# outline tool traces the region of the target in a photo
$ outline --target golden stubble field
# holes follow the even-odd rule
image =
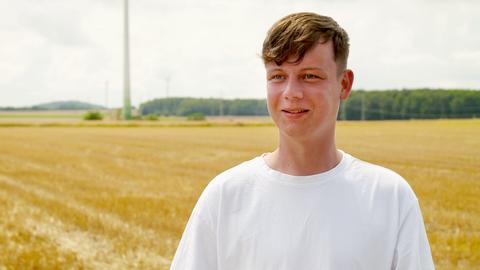
[[[218,173],[256,155],[273,150],[277,141],[276,129],[272,126],[256,127],[236,127],[0,127],[0,269],[167,269],[192,208],[206,184]],[[437,269],[480,269],[480,120],[435,121],[339,122],[337,133],[338,147],[362,159],[383,165],[397,171],[409,181],[420,200]]]

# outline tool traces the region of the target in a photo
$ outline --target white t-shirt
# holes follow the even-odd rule
[[[209,183],[196,204],[180,242],[171,266],[171,270],[318,270],[322,269],[343,270],[362,269],[366,270],[395,269],[434,269],[431,253],[417,198],[407,182],[400,176],[391,170],[362,161],[342,152],[343,156],[339,164],[329,171],[309,176],[292,176],[270,169],[261,156],[245,162],[220,174]]]

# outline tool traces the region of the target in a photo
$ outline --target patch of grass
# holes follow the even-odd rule
[[[102,120],[103,118],[103,116],[101,112],[95,111],[89,111],[82,116],[84,120]]]
[[[202,113],[196,112],[198,113],[193,113],[188,116],[187,119],[187,120],[194,121],[202,121],[206,120],[206,118],[204,114]]]
[[[160,118],[155,114],[150,114],[142,117],[144,118],[142,119],[152,121],[156,121]]]

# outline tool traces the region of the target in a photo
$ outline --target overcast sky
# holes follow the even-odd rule
[[[309,11],[334,17],[349,33],[351,42],[349,66],[355,73],[354,89],[384,89],[426,87],[435,88],[463,88],[480,89],[480,0],[408,0],[396,1],[374,0],[370,1],[352,0],[168,0],[130,0],[131,64],[132,101],[134,105],[156,97],[179,96],[235,98],[263,98],[265,94],[264,68],[259,55],[266,32],[275,21],[292,12]],[[0,106],[24,106],[59,100],[79,100],[114,107],[122,104],[122,38],[123,0],[0,0]],[[167,93],[167,77],[170,81]]]

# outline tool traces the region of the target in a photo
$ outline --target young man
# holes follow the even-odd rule
[[[430,250],[417,198],[405,180],[393,171],[365,162],[337,149],[335,143],[335,126],[340,101],[347,98],[351,90],[354,76],[351,70],[346,69],[349,47],[347,34],[332,18],[310,13],[296,13],[285,17],[273,25],[264,42],[262,56],[266,67],[268,109],[279,130],[279,144],[276,150],[243,163],[221,174],[209,183],[195,206],[172,263],[171,270],[264,270],[363,269],[367,270],[388,269],[434,269]]]

